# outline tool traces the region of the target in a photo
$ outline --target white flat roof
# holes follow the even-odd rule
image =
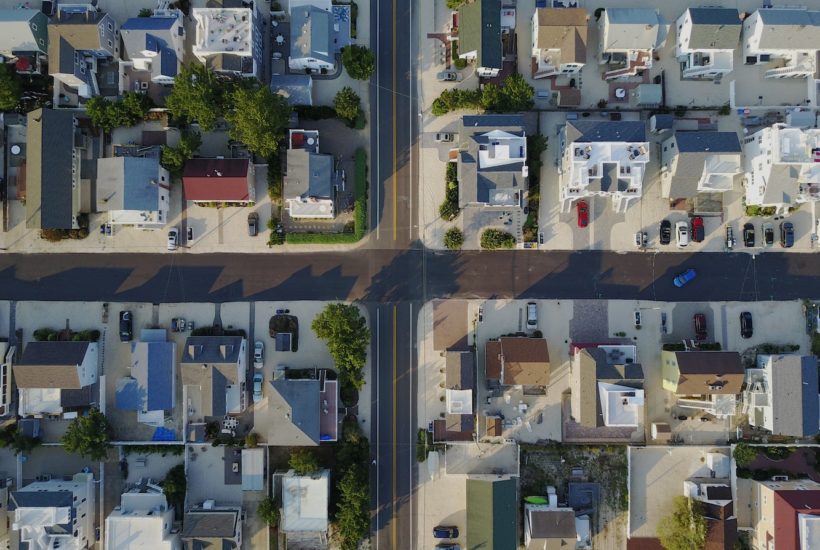
[[[284,532],[317,532],[326,531],[328,527],[329,481],[329,471],[324,469],[318,477],[287,475],[282,478],[282,501],[283,505],[282,528]]]
[[[251,53],[251,29],[252,11],[248,8],[193,8],[192,14],[197,23],[195,50],[204,53],[230,53],[234,54]]]

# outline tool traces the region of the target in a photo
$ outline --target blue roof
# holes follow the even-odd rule
[[[119,381],[116,392],[116,407],[120,409],[139,411],[170,410],[174,408],[175,374],[175,362],[176,352],[174,342],[153,341],[151,342],[132,342],[131,347],[131,376]]]
[[[675,138],[679,152],[685,153],[690,152],[735,153],[740,153],[741,149],[738,137],[735,132],[696,132],[680,132],[676,133]]]
[[[128,19],[121,27],[121,30],[157,30],[170,29],[177,19],[173,17],[137,17]]]
[[[159,167],[159,159],[144,157],[124,157],[123,173],[124,181],[124,189],[123,208],[128,210],[154,211],[159,209],[159,196],[157,190]]]
[[[693,24],[728,25],[740,25],[740,21],[739,14],[737,9],[723,8],[689,8],[689,12]]]
[[[818,362],[816,357],[812,356],[805,356],[801,357],[802,385],[807,389],[803,397],[803,436],[810,436],[818,433],[820,422],[820,401],[814,388],[818,388]]]
[[[178,66],[176,53],[172,48],[165,47],[160,50],[160,74],[169,77],[175,77],[177,74],[177,70]]]
[[[130,378],[126,378],[121,381],[116,389],[115,402],[116,408],[123,410],[142,411],[145,398],[145,390],[141,388],[136,379]]]

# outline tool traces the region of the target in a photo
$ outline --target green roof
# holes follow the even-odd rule
[[[459,15],[458,19],[459,35],[458,51],[460,55],[476,50],[476,66],[501,69],[502,63],[502,49],[500,20],[501,12],[501,0],[476,0],[459,6]]]
[[[518,508],[516,483],[514,479],[490,481],[467,479],[467,550],[514,550],[518,549],[517,538],[517,512]]]

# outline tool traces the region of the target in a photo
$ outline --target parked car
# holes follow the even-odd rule
[[[264,362],[264,342],[257,340],[254,345],[254,367],[257,369],[262,369]]]
[[[701,313],[694,314],[694,327],[695,331],[696,339],[700,341],[706,339],[708,335],[707,328],[706,319],[705,315]]]
[[[660,223],[660,245],[669,245],[671,241],[671,233],[672,235],[671,222],[665,219]]]
[[[449,71],[444,71],[437,73],[436,77],[438,81],[447,82],[452,82],[460,80],[460,75],[457,71],[447,70]]]
[[[763,244],[766,246],[772,246],[774,242],[774,230],[772,222],[767,222],[762,225],[763,239]]]
[[[279,60],[283,59],[283,53],[281,52],[273,52],[272,57],[273,60]]]
[[[743,227],[743,241],[745,247],[753,247],[755,244],[755,232],[753,224],[749,223],[745,223]]]
[[[248,220],[248,236],[256,236],[258,233],[258,224],[259,218],[258,213],[252,212],[248,214],[247,222]]]
[[[132,340],[133,336],[132,313],[131,311],[121,311],[119,315],[119,336],[121,342],[128,342]]]
[[[538,325],[537,310],[537,304],[534,302],[527,302],[527,328],[531,330],[535,330]]]
[[[587,202],[582,200],[578,202],[576,207],[577,211],[577,224],[579,228],[584,228],[588,226],[589,220],[589,210]]]
[[[702,217],[698,216],[692,218],[691,223],[691,237],[694,242],[703,242],[705,233],[704,225],[704,221]]]
[[[636,310],[635,312],[634,310],[634,324],[636,327],[640,327],[642,323],[642,316],[640,311]]]
[[[794,243],[794,228],[792,222],[781,222],[780,227],[780,243],[781,247],[786,248],[791,248]]]
[[[458,538],[459,534],[459,529],[455,526],[436,526],[433,530],[433,534],[434,538]]]
[[[456,543],[438,543],[435,548],[438,550],[460,550],[460,545]]]
[[[752,315],[749,311],[745,311],[740,314],[740,326],[741,336],[746,339],[751,338],[753,334],[753,326]]]
[[[733,230],[731,226],[727,225],[726,230],[726,246],[728,250],[732,250],[735,243],[735,239],[733,234]]]
[[[167,238],[167,250],[171,251],[176,250],[178,246],[179,232],[178,228],[174,227],[169,230]]]
[[[676,276],[673,281],[674,285],[677,287],[683,287],[691,281],[696,278],[697,274],[695,269],[690,268]]]
[[[253,402],[256,403],[262,400],[263,394],[262,385],[263,381],[263,377],[262,373],[255,373],[253,379]]]
[[[454,134],[447,132],[440,132],[435,134],[435,142],[454,142]]]
[[[682,248],[688,246],[689,242],[689,227],[686,221],[680,221],[676,223],[676,231],[677,247]]]

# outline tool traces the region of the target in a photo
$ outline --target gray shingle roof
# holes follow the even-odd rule
[[[13,366],[13,370],[16,384],[22,388],[48,388],[77,389],[81,388],[77,366],[82,363],[89,346],[89,342],[32,342],[27,344],[19,362]]]
[[[765,50],[769,49],[804,50],[820,49],[820,33],[818,29],[820,25],[820,11],[810,11],[803,9],[779,8],[770,8],[757,10],[764,25],[760,40],[760,49]]]
[[[269,397],[270,407],[276,414],[277,421],[272,427],[269,443],[277,445],[318,445],[320,441],[320,411],[319,396],[320,388],[318,380],[299,380],[278,379],[269,382],[273,391]]]
[[[813,356],[786,355],[773,358],[771,387],[772,399],[773,433],[801,437],[813,436],[820,431],[820,400],[818,396],[818,367],[817,358]]]
[[[682,132],[676,133],[675,138],[677,145],[677,150],[682,153],[695,152],[728,153],[740,153],[741,149],[738,137],[735,132]]]
[[[284,180],[285,188],[284,194],[286,199],[300,197],[332,198],[333,157],[329,155],[310,152],[304,149],[288,149],[287,154],[287,174]]]
[[[567,123],[567,143],[578,142],[582,143],[591,142],[620,142],[629,143],[646,141],[646,129],[644,121],[572,121]]]
[[[736,48],[740,40],[741,22],[737,9],[719,8],[690,8],[689,12],[692,22],[692,26],[689,44],[690,48],[696,50],[727,50]]]
[[[481,67],[501,69],[502,65],[501,18],[501,0],[475,0],[474,2],[462,4],[459,10],[459,53],[465,53],[473,51],[477,52],[476,65]]]
[[[114,157],[97,159],[97,211],[103,212],[115,210],[153,211],[159,210],[159,172],[160,166],[158,158],[140,157]]]
[[[233,538],[235,534],[238,518],[237,512],[232,510],[230,511],[219,510],[217,511],[191,511],[185,514],[184,519],[181,537],[186,538],[196,537],[201,538]]]
[[[576,535],[575,516],[573,510],[535,510],[529,512],[531,536],[535,539],[575,539]]]
[[[186,340],[181,363],[236,363],[238,360],[243,337],[239,336],[190,336]],[[194,355],[190,355],[193,347]]]
[[[332,13],[310,5],[304,5],[291,9],[291,57],[298,58],[314,58],[325,62],[332,63],[334,58],[334,51],[332,47]]]
[[[448,389],[467,390],[473,390],[475,387],[475,363],[472,351],[447,351],[446,356],[446,385]]]
[[[11,493],[8,506],[9,511],[13,511],[19,508],[35,508],[58,507],[73,507],[73,493],[70,491],[47,491],[23,490],[21,491],[15,491]]]

